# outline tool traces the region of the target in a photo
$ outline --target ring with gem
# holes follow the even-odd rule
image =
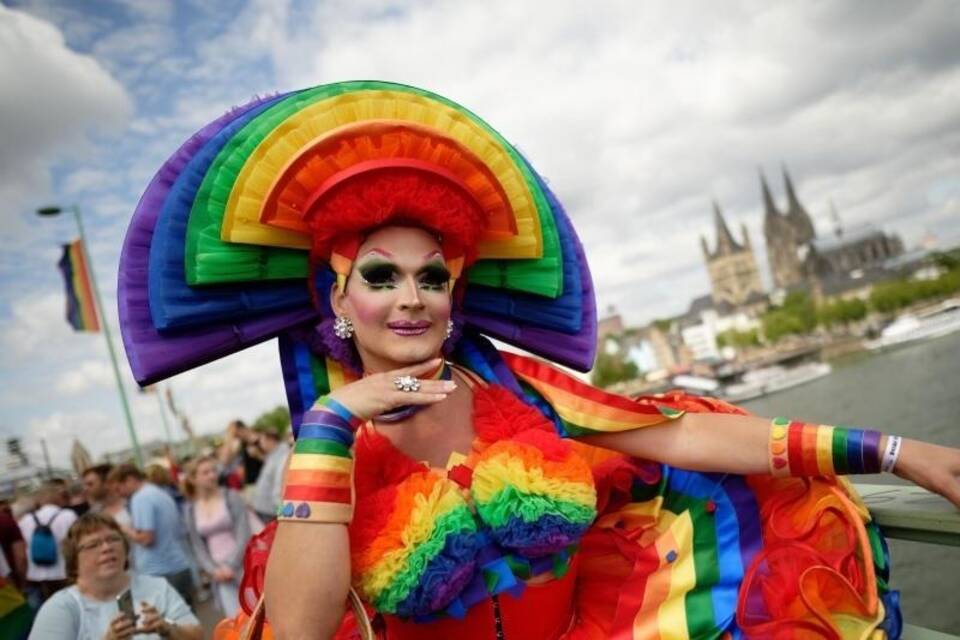
[[[408,375],[396,376],[393,381],[395,388],[400,391],[407,392],[415,392],[419,391],[421,385],[420,380],[415,377]]]

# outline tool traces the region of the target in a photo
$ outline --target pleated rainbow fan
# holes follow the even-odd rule
[[[331,313],[323,296],[311,296],[311,288],[327,291],[337,276],[328,264],[310,264],[316,209],[327,193],[345,181],[387,167],[402,167],[453,183],[482,212],[485,224],[475,249],[476,261],[466,269],[462,309],[465,334],[481,333],[577,370],[589,370],[595,356],[597,320],[591,277],[581,245],[560,203],[524,157],[488,124],[458,104],[423,89],[380,81],[355,81],[329,84],[251,101],[204,126],[169,157],[147,187],[133,215],[121,253],[118,292],[119,313],[124,344],[135,379],[143,386],[278,336],[291,408],[346,381],[352,375],[316,342],[301,337]]]

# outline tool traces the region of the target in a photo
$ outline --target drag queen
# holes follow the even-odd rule
[[[490,639],[697,638],[882,638],[900,635],[897,593],[889,589],[886,544],[843,475],[891,471],[960,503],[960,451],[865,430],[751,416],[723,402],[676,393],[630,400],[590,387],[555,365],[588,371],[596,349],[596,314],[591,277],[579,240],[557,199],[524,157],[475,114],[440,96],[413,87],[379,82],[346,82],[256,100],[205,126],[172,155],[146,190],[128,231],[120,264],[120,315],[128,358],[143,385],[277,336],[296,440],[276,524],[250,542],[238,620],[222,622],[217,637]],[[499,351],[489,337],[523,350]]]

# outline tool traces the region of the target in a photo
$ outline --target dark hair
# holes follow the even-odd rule
[[[72,582],[76,582],[78,569],[78,546],[82,537],[104,529],[116,532],[123,539],[124,569],[128,569],[129,542],[117,522],[109,515],[98,513],[88,512],[75,521],[71,526],[61,545],[63,554],[67,578]]]
[[[86,468],[81,475],[81,477],[91,474],[96,474],[102,482],[106,482],[113,468],[112,464],[99,464]]]
[[[144,475],[134,464],[126,463],[117,466],[112,469],[108,476],[108,480],[112,482],[123,482],[128,478],[133,477],[139,480],[144,480]]]

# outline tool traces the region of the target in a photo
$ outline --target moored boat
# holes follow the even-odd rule
[[[922,312],[910,313],[902,315],[882,330],[879,337],[864,343],[866,348],[872,350],[879,350],[921,340],[938,338],[960,330],[960,299],[949,299],[930,309]]]

